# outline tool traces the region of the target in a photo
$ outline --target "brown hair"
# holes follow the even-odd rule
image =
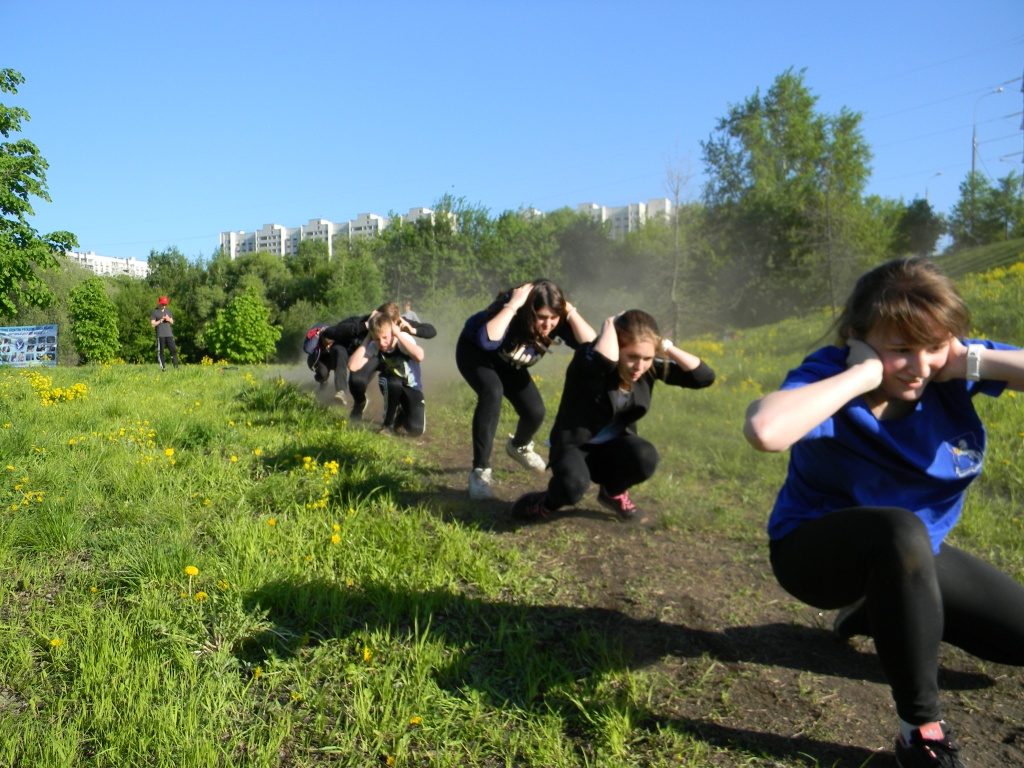
[[[397,324],[400,320],[400,312],[397,303],[393,302],[387,302],[382,304],[377,308],[376,312],[387,317]]]
[[[927,346],[944,341],[947,335],[964,336],[970,327],[969,310],[952,282],[931,260],[919,256],[892,260],[867,272],[858,279],[836,324],[838,344],[843,345],[851,338],[863,339],[876,327],[888,328],[899,332],[907,343],[914,346]],[[935,338],[936,330],[941,336]]]
[[[526,302],[516,313],[509,327],[509,337],[520,343],[527,342],[549,344],[551,340],[538,336],[536,331],[537,311],[541,309],[549,309],[559,316],[560,320],[564,320],[567,312],[565,295],[561,288],[554,282],[545,278],[539,278],[532,281],[533,288]],[[501,293],[495,303],[498,309],[508,300],[511,290]]]
[[[642,341],[648,341],[655,345],[655,349],[660,349],[661,336],[656,320],[651,314],[639,309],[630,309],[619,315],[614,322],[615,329],[620,347]]]
[[[656,357],[661,353],[661,344],[662,338],[655,318],[644,310],[636,309],[631,309],[622,313],[613,320],[619,348],[639,342],[650,342],[654,346]],[[663,375],[667,374],[669,361],[666,357],[663,362]]]

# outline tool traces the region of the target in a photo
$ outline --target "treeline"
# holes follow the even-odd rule
[[[131,362],[152,360],[153,333],[147,319],[158,295],[170,295],[179,348],[186,359],[293,360],[298,354],[300,337],[309,325],[367,311],[385,300],[407,301],[439,327],[453,328],[500,289],[542,275],[560,281],[593,322],[625,306],[643,306],[656,315],[673,336],[761,324],[840,301],[852,279],[873,264],[900,254],[932,254],[941,236],[949,234],[952,250],[1024,236],[1024,204],[1020,196],[1021,177],[1012,172],[994,184],[981,174],[968,175],[961,186],[961,198],[947,217],[934,211],[927,200],[901,201],[864,195],[872,154],[862,135],[860,114],[844,109],[833,115],[819,112],[800,72],[787,71],[722,117],[701,147],[705,183],[695,191],[684,168],[666,167],[666,190],[675,205],[672,217],[653,220],[621,240],[612,239],[604,226],[568,208],[541,215],[528,210],[492,214],[487,208],[445,195],[434,204],[434,219],[388,226],[377,238],[336,241],[329,257],[326,242],[302,242],[296,255],[250,254],[232,260],[217,252],[208,260],[191,260],[174,247],[150,254],[148,279],[115,278],[89,284],[87,301],[72,302],[72,293],[89,275],[67,264],[58,273],[40,273],[57,301],[41,310],[36,300],[17,303],[12,317],[22,323],[56,322],[75,331],[70,306],[91,307],[89,336],[116,333],[116,356]],[[80,331],[60,336],[63,362],[110,356],[110,345],[84,350]],[[94,317],[106,311],[112,321]]]

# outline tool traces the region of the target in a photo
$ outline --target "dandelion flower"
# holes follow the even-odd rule
[[[228,590],[230,585],[228,581],[224,579],[220,579],[217,583],[218,588],[222,590]]]
[[[64,642],[61,638],[57,637],[53,637],[50,641],[50,646],[54,648],[60,647]]]
[[[98,587],[94,585],[93,584],[90,588],[90,593],[94,594],[98,592]]]
[[[273,517],[267,519],[266,524],[271,527],[275,527],[277,523],[277,519]]]
[[[363,651],[363,661],[368,664],[372,659],[373,655],[371,650],[366,646],[364,646]]]
[[[208,594],[204,591],[199,591],[195,593],[194,599],[199,602],[202,602],[208,599]]]
[[[422,717],[417,715],[410,717],[409,724],[413,726],[418,726],[422,724]]]
[[[262,666],[256,666],[253,670],[252,674],[253,678],[258,680],[263,674]]]
[[[331,542],[332,544],[336,544],[340,543],[341,539],[340,534],[336,533],[334,533],[331,537]]]
[[[191,577],[196,577],[199,573],[199,569],[193,565],[189,565],[184,568],[184,573]]]
[[[231,455],[229,461],[232,463],[237,463],[238,459],[237,455]]]
[[[175,451],[173,447],[169,447],[164,450],[164,455],[169,458],[174,456]]]
[[[340,532],[341,527],[339,523],[334,523],[332,526],[332,530],[335,532]]]
[[[263,449],[258,447],[253,450],[253,454],[258,457],[262,455],[263,453]]]
[[[395,764],[395,760],[394,756],[390,755],[387,755],[385,761],[386,765],[389,766],[394,766]]]

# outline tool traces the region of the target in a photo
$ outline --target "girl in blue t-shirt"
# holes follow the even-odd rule
[[[968,484],[981,472],[987,436],[971,400],[978,392],[997,397],[1006,388],[1024,392],[1024,350],[998,343],[964,338],[970,326],[968,309],[950,280],[928,259],[908,258],[885,263],[860,277],[837,323],[838,344],[815,351],[787,376],[780,389],[750,404],[745,425],[747,441],[762,452],[791,450],[788,474],[768,522],[771,564],[780,585],[798,599],[821,609],[839,609],[834,628],[844,639],[860,633],[872,636],[891,689],[900,721],[895,750],[899,766],[962,766],[940,711],[937,679],[939,643],[945,640],[981,658],[1004,664],[1024,665],[1024,586],[989,564],[943,541],[958,519]]]

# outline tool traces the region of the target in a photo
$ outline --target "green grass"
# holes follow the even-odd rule
[[[370,766],[704,766],[722,749],[685,732],[649,723],[653,699],[701,695],[728,712],[730,680],[714,659],[695,659],[688,687],[668,690],[653,674],[629,669],[622,650],[601,631],[602,611],[547,603],[537,598],[556,574],[535,572],[529,557],[484,528],[445,519],[430,505],[405,506],[398,501],[428,493],[430,457],[408,442],[353,429],[268,370],[191,365],[162,375],[152,365],[0,372],[0,766]],[[663,526],[761,542],[768,510],[785,470],[785,456],[753,453],[739,433],[746,404],[778,383],[823,336],[830,320],[823,314],[718,338],[679,342],[706,358],[720,374],[716,386],[700,392],[660,389],[641,431],[662,449],[662,468],[642,494],[659,508]],[[1024,418],[1019,397],[982,402],[992,439],[985,476],[973,492],[955,540],[1024,578],[1024,533],[1021,515]],[[1020,313],[1024,266],[962,282],[980,333],[1024,344]],[[468,435],[469,389],[458,385],[430,399],[432,434]],[[559,395],[561,354],[542,370],[551,420]],[[756,763],[756,756],[735,748],[731,764]]]

